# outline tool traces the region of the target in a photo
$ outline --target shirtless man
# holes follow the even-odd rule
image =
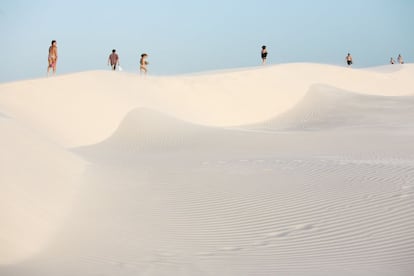
[[[51,67],[53,69],[53,73],[55,76],[56,72],[56,65],[58,57],[57,47],[56,44],[56,40],[54,40],[51,42],[51,46],[49,47],[48,64],[47,73],[49,77],[49,73]]]
[[[108,59],[108,65],[111,65],[113,71],[114,70],[115,72],[117,64],[119,67],[119,58],[118,54],[117,54],[115,49],[113,49],[111,54],[110,55]]]
[[[147,59],[148,55],[144,53],[145,54],[141,54],[140,65],[140,71],[141,75],[142,73],[147,74],[147,67],[148,63]]]

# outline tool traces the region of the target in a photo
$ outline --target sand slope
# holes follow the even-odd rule
[[[287,64],[276,66],[189,76],[141,78],[130,74],[107,72],[88,72],[47,79],[4,84],[0,85],[0,121],[1,137],[0,180],[0,275],[292,275],[411,275],[414,270],[414,145],[414,83],[412,79],[414,68],[411,64],[359,70],[316,64]]]
[[[86,162],[62,148],[44,141],[28,129],[17,124],[10,118],[2,117],[0,121],[0,131],[1,135],[0,142],[0,165],[1,169],[0,178],[0,264],[17,261],[41,250],[60,226],[72,206],[72,199],[80,185],[81,176],[84,170]]]
[[[408,95],[414,93],[410,84],[414,65],[408,64],[393,73],[381,73],[365,70],[351,70],[347,68],[314,64],[287,64],[283,65],[233,72],[214,73],[203,75],[143,79],[131,74],[111,74],[114,72],[88,72],[37,80],[5,84],[0,85],[0,109],[8,114],[12,114],[15,119],[27,123],[53,141],[64,146],[73,147],[100,142],[113,133],[128,112],[138,107],[144,107],[163,112],[184,120],[204,125],[225,126],[241,125],[259,122],[272,118],[294,106],[307,92],[311,85],[320,83],[351,91],[367,94],[391,96]]]
[[[412,119],[414,115],[414,93],[410,96],[393,96],[371,95],[356,93],[339,89],[335,87],[317,84],[310,87],[306,95],[291,109],[273,119],[268,120],[264,123],[258,124],[254,127],[259,128],[277,130],[322,130],[342,128],[377,129],[393,131],[398,130],[412,130],[414,126],[414,122]]]

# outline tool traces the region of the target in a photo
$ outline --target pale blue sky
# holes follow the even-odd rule
[[[149,72],[153,75],[169,75],[223,69],[256,66],[260,64],[260,48],[263,44],[268,46],[269,54],[268,58],[269,64],[296,62],[313,62],[344,65],[345,54],[350,51],[354,58],[355,67],[365,67],[387,64],[391,56],[395,58],[400,52],[408,63],[414,61],[414,1],[410,0],[203,0],[121,0],[117,1],[97,0],[54,1],[50,0],[0,0],[0,33],[2,38],[0,46],[2,65],[0,69],[0,82],[45,76],[48,48],[52,39],[57,40],[59,53],[58,74],[97,69],[107,70],[107,58],[113,48],[118,49],[121,65],[125,71],[138,72],[139,55],[143,52],[149,53]]]

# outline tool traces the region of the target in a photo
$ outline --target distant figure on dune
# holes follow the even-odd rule
[[[143,74],[147,74],[147,65],[149,64],[147,60],[148,55],[146,53],[142,53],[144,54],[141,54],[140,65],[140,73]]]
[[[404,64],[403,58],[402,58],[401,54],[399,54],[397,59],[399,63],[400,64]]]
[[[262,48],[261,53],[262,63],[263,65],[266,64],[267,55],[268,53],[265,45],[263,45]]]
[[[113,49],[111,54],[110,55],[108,59],[108,65],[110,64],[112,68],[112,70],[116,71],[116,66],[119,65],[119,58],[118,54],[117,54],[115,49]]]
[[[53,69],[53,73],[55,76],[56,72],[56,65],[58,57],[58,53],[56,44],[57,44],[56,40],[54,40],[51,42],[51,46],[49,47],[48,64],[47,73],[49,77],[49,73],[51,67]]]
[[[395,64],[395,60],[391,57],[390,62],[390,64]]]
[[[353,63],[352,57],[350,53],[348,53],[346,57],[346,61],[349,68]]]

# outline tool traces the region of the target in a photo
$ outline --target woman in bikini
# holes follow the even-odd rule
[[[403,58],[402,57],[400,53],[397,58],[399,64],[404,64]]]
[[[56,74],[56,65],[58,57],[56,42],[54,39],[51,43],[51,45],[49,48],[48,63],[47,74],[49,75],[50,68],[54,69],[53,70],[53,74]]]
[[[148,55],[145,53],[143,54],[141,54],[140,65],[140,73],[142,74],[144,74],[142,73],[147,74],[147,67],[148,63],[147,59]]]

